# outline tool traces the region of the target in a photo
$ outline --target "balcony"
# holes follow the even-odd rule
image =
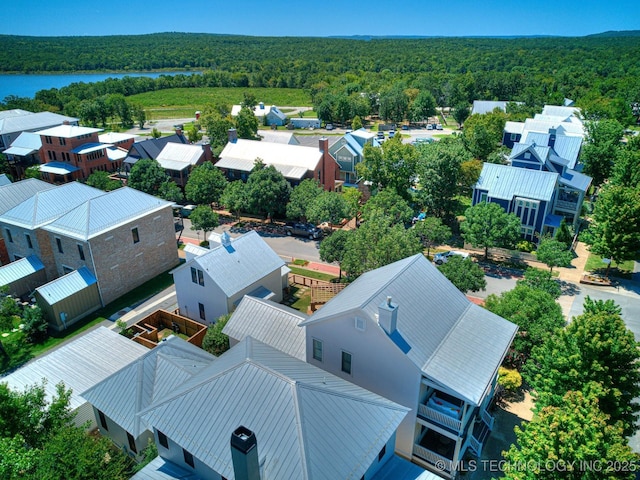
[[[413,454],[420,459],[429,464],[436,466],[439,471],[449,473],[453,472],[454,466],[453,458],[455,451],[456,442],[452,439],[436,432],[432,430],[425,430],[418,442],[413,445]]]
[[[578,210],[579,206],[577,201],[556,200],[556,208],[559,209],[574,212]]]
[[[445,427],[454,432],[460,432],[462,425],[462,418],[464,407],[463,402],[441,392],[433,393],[426,401],[425,404],[419,404],[418,411],[419,416],[432,422]]]

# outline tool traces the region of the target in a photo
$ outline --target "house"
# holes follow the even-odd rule
[[[480,176],[473,190],[472,205],[476,205],[481,202],[490,202],[497,203],[508,213],[513,213],[520,218],[522,237],[530,241],[537,241],[539,235],[548,233],[552,235],[560,224],[562,218],[554,214],[559,186],[559,174],[552,172],[496,164],[484,163]]]
[[[11,144],[4,152],[6,156],[12,176],[17,179],[24,179],[26,168],[40,164],[40,150],[42,146],[41,138],[37,133],[29,132],[22,132]]]
[[[184,144],[186,145],[190,143],[187,138],[183,135],[181,128],[176,128],[176,133],[168,136],[143,140],[134,142],[129,149],[127,156],[122,165],[124,171],[128,172],[137,161],[143,159],[156,159],[164,147],[169,143]]]
[[[11,389],[21,391],[46,379],[45,390],[46,396],[49,401],[57,394],[56,386],[62,381],[66,389],[72,390],[69,405],[72,412],[76,414],[74,418],[75,425],[80,427],[89,422],[88,428],[91,430],[96,427],[96,419],[92,405],[83,397],[82,392],[98,384],[122,368],[144,355],[148,349],[105,327],[99,327],[84,334],[27,364],[8,375],[0,378],[0,382],[6,382]]]
[[[260,140],[266,142],[275,143],[295,145],[301,145],[299,139],[291,132],[284,131],[280,130],[259,130],[257,134],[262,139]],[[307,146],[312,146],[314,147],[318,145],[318,141],[317,140],[311,144],[304,144]]]
[[[259,104],[253,107],[253,111],[255,116],[259,119],[263,119],[268,112],[263,102],[259,102]],[[232,117],[236,117],[240,112],[242,108],[242,105],[232,105],[231,114]]]
[[[184,188],[188,180],[190,174],[193,168],[206,162],[212,161],[212,152],[209,144],[197,145],[174,143],[167,143],[162,149],[156,158],[161,167],[165,170],[166,174],[179,186]]]
[[[47,282],[44,266],[37,256],[31,254],[31,256],[17,260],[1,267],[0,268],[0,287],[5,287],[8,289],[7,293],[16,297],[24,297],[30,294],[39,286]]]
[[[347,184],[355,184],[358,180],[356,165],[364,160],[364,149],[365,145],[380,146],[375,134],[367,131],[363,128],[347,133],[342,137],[329,148],[330,153],[336,160],[340,169],[339,178]]]
[[[0,112],[0,153],[10,146],[22,132],[33,132],[65,124],[72,125],[78,125],[78,119],[50,112],[42,112],[34,113],[27,111],[18,109],[14,109]]]
[[[280,110],[275,106],[271,106],[269,110],[265,116],[265,121],[266,125],[271,126],[284,126],[287,122],[287,116]]]
[[[160,459],[144,468],[133,479],[160,478],[157,473],[169,471],[182,472],[182,476],[172,478],[233,479],[374,479],[394,457],[395,430],[406,414],[407,408],[358,387],[323,370],[285,354],[254,339],[247,337],[185,382],[138,413],[139,418],[152,427]]]
[[[541,133],[549,133],[554,132],[554,135],[577,136],[583,139],[586,133],[580,116],[580,110],[575,107],[555,106],[545,105],[542,113],[535,115],[533,119],[526,119],[525,122],[519,122],[507,121],[505,125],[502,142],[506,147],[511,148],[530,132]]]
[[[289,121],[293,128],[300,129],[316,129],[321,127],[321,122],[318,118],[304,117],[301,118],[297,117],[292,117]]]
[[[203,254],[195,256],[170,272],[173,276],[180,315],[207,323],[213,323],[222,315],[232,312],[245,294],[280,302],[283,297],[283,278],[287,270],[283,261],[264,241],[254,230],[232,239],[227,232],[223,233],[221,239],[222,244]]]
[[[237,139],[235,129],[231,129],[229,133],[230,140],[220,154],[220,160],[214,165],[223,171],[229,180],[239,180],[246,181],[258,158],[267,166],[273,165],[294,187],[307,178],[317,179],[324,188],[330,191],[335,190],[338,177],[338,165],[330,153],[327,138],[322,138],[319,142],[318,148],[241,139]]]
[[[364,274],[299,325],[305,328],[307,362],[373,392],[411,409],[396,431],[396,454],[450,478],[454,477],[466,450],[479,455],[493,424],[493,417],[487,412],[494,395],[498,370],[518,329],[515,325],[472,303],[422,255],[418,254]]]

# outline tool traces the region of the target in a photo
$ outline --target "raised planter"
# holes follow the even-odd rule
[[[606,286],[611,286],[612,284],[611,280],[601,277],[593,275],[585,274],[580,280],[581,284],[593,285]]]

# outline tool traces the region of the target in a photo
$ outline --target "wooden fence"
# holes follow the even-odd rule
[[[155,347],[161,339],[159,333],[165,329],[169,329],[176,333],[186,335],[189,343],[201,347],[203,338],[207,330],[207,326],[191,319],[180,315],[163,310],[157,310],[130,327],[134,330],[133,340],[149,348]]]

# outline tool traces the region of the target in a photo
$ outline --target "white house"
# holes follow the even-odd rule
[[[283,299],[283,278],[285,263],[264,241],[256,232],[252,231],[232,239],[226,231],[221,237],[222,244],[203,254],[195,256],[184,264],[171,271],[173,275],[180,314],[196,320],[210,323],[215,322],[217,318],[234,310],[244,295],[250,295],[279,302]]]

